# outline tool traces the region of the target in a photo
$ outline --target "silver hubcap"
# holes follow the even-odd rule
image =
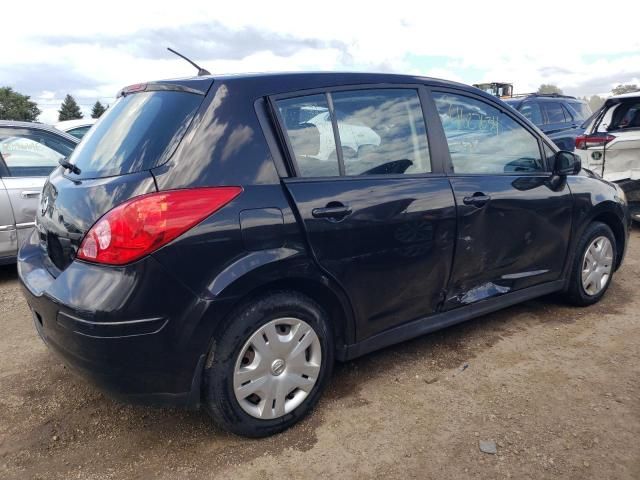
[[[583,260],[582,267],[582,285],[586,293],[592,296],[601,292],[606,286],[611,274],[613,262],[613,250],[612,245],[607,237],[601,236],[594,239],[586,250]]]
[[[296,318],[287,317],[274,320],[261,327],[250,337],[241,350],[235,365],[233,379],[235,396],[242,409],[251,416],[262,419],[274,419],[289,413],[302,403],[314,387],[320,371],[322,356],[319,338],[313,329],[305,322]]]

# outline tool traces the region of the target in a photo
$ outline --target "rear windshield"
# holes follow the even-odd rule
[[[119,98],[103,115],[98,123],[87,134],[68,160],[82,170],[78,178],[94,178],[121,175],[151,169],[167,161],[184,135],[196,111],[203,99],[201,95],[175,91],[152,91],[132,94]]]

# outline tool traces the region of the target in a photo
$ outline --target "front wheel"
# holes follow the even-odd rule
[[[213,419],[224,428],[236,434],[253,437],[267,436],[284,430],[304,417],[316,403],[330,376],[333,363],[333,343],[327,316],[322,308],[309,298],[294,292],[277,292],[253,301],[234,314],[228,324],[215,338],[208,366],[205,370],[205,404]]]
[[[599,301],[605,293],[610,284],[615,266],[615,261],[617,252],[615,238],[610,228],[604,224],[597,221],[589,225],[579,240],[573,265],[568,293],[569,300],[574,304],[580,306],[590,305]]]

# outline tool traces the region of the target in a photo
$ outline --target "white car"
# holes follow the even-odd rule
[[[89,118],[82,118],[84,119],[70,120],[59,122],[53,125],[57,129],[68,133],[80,139],[85,135],[92,126],[96,123],[97,119]]]
[[[634,220],[640,221],[640,91],[609,97],[602,108],[595,113],[586,123],[586,129],[583,135],[577,137],[575,143],[575,153],[580,155],[584,167],[600,175],[605,179],[619,184],[626,193]]]
[[[343,122],[339,116],[338,121],[340,131],[340,135],[343,148],[348,147],[356,153],[360,147],[366,145],[379,146],[381,141],[380,136],[373,130],[366,126],[352,124]],[[320,133],[320,148],[317,157],[321,160],[328,160],[331,155],[335,153],[335,145],[331,120],[329,111],[325,111],[307,120],[307,122],[316,126]]]

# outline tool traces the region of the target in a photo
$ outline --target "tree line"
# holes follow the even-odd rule
[[[35,122],[41,113],[36,102],[32,101],[28,95],[24,95],[16,91],[11,87],[0,87],[0,120],[7,120]],[[62,102],[58,111],[58,121],[78,119],[84,118],[82,111],[73,96],[67,94]],[[91,118],[97,119],[105,112],[109,105],[103,105],[100,101],[96,101],[91,110]]]
[[[36,102],[30,100],[30,96],[21,94],[10,87],[0,87],[0,120],[36,121],[41,112]],[[83,118],[82,112],[74,97],[67,93],[58,111],[58,121],[70,120]],[[634,92],[640,90],[636,84],[620,84],[611,90],[612,95]],[[605,98],[598,95],[582,98],[589,104],[592,111],[596,111],[604,104]],[[552,84],[541,84],[536,92],[540,94],[563,94],[562,89]],[[100,101],[96,101],[92,108],[91,118],[97,119],[105,112],[109,105],[103,105]]]
[[[588,103],[591,110],[594,112],[600,108],[605,102],[606,98],[598,95],[593,95],[589,97],[585,96],[581,98]],[[639,91],[640,89],[636,84],[620,84],[611,90],[611,95],[617,95]],[[563,94],[563,91],[558,86],[551,84],[541,84],[536,93],[543,94]]]

